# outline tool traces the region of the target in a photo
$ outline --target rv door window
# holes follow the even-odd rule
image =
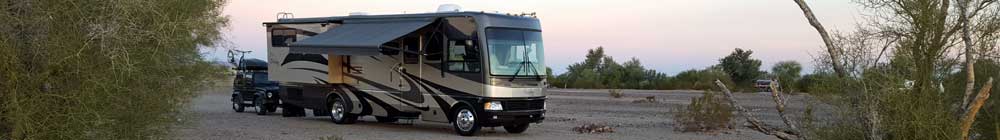
[[[420,50],[421,41],[419,37],[405,37],[403,41],[404,47],[406,50],[404,53],[404,60],[405,64],[417,64],[419,60],[418,61],[419,57],[418,52],[419,54]]]
[[[426,43],[428,45],[424,48],[425,54],[425,58],[426,62],[424,63],[439,63],[443,56],[444,50],[443,52],[444,47],[443,43],[444,45],[443,35],[438,34],[436,35],[430,35],[430,36]]]
[[[480,72],[479,50],[472,40],[449,40],[447,67],[448,71],[463,72]]]
[[[399,47],[399,43],[393,42],[389,42],[382,45],[382,49],[380,49],[380,52],[384,55],[388,55],[392,56],[394,55],[398,55],[400,51]]]

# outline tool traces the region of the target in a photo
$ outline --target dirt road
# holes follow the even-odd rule
[[[230,87],[221,86],[204,91],[194,100],[182,119],[183,124],[175,127],[172,133],[177,139],[328,139],[332,138],[355,139],[410,139],[419,140],[442,139],[617,139],[710,139],[714,140],[737,139],[776,139],[742,127],[742,120],[734,121],[735,129],[717,133],[684,133],[675,131],[671,117],[674,109],[681,105],[688,104],[691,98],[701,96],[701,91],[673,91],[625,90],[626,96],[622,98],[610,98],[606,90],[580,90],[552,89],[548,90],[548,110],[544,123],[534,124],[523,134],[508,134],[500,126],[494,129],[484,128],[476,137],[464,137],[456,135],[449,124],[428,122],[400,120],[396,123],[377,123],[373,117],[363,117],[357,124],[341,125],[333,124],[327,116],[320,116],[294,117],[282,117],[276,113],[264,116],[254,115],[251,109],[244,113],[236,113],[230,108],[229,99]],[[744,106],[757,111],[767,123],[778,126],[782,125],[773,107],[770,96],[764,93],[740,93],[738,98]],[[589,123],[605,124],[614,128],[615,132],[598,134],[579,134],[572,128]],[[801,112],[802,97],[794,96],[789,100],[792,112]],[[643,99],[648,96],[655,96],[657,103],[633,103],[633,101]]]

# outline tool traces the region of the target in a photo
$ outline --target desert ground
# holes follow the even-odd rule
[[[327,116],[314,116],[310,113],[305,117],[280,117],[280,112],[262,116],[254,114],[253,109],[249,107],[245,113],[234,112],[230,107],[229,95],[232,87],[221,85],[204,90],[193,100],[182,114],[179,125],[172,128],[171,135],[178,139],[351,139],[411,139],[418,140],[441,139],[592,139],[596,140],[613,139],[686,139],[694,140],[703,139],[719,140],[736,139],[777,139],[744,127],[744,120],[740,118],[734,119],[732,129],[709,133],[691,132],[680,132],[675,130],[675,124],[671,119],[676,108],[689,103],[692,98],[702,96],[702,91],[686,90],[624,90],[625,96],[621,98],[611,98],[606,90],[578,89],[547,89],[548,109],[544,122],[531,125],[526,132],[519,134],[508,134],[502,127],[492,128],[484,128],[477,136],[465,137],[455,134],[450,124],[404,120],[394,123],[379,123],[371,116],[361,118],[358,123],[346,125],[333,124]],[[756,112],[765,123],[774,126],[783,126],[770,95],[764,92],[754,93],[735,93],[740,104]],[[591,123],[606,125],[615,129],[610,133],[578,133],[572,128]],[[804,109],[804,102],[809,100],[803,95],[794,95],[789,97],[789,112],[801,113]],[[643,100],[652,95],[657,101],[652,103],[636,103],[635,100]]]

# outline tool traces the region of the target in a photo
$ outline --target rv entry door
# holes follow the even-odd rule
[[[412,102],[417,103],[422,103],[423,101],[422,93],[420,84],[422,77],[422,67],[423,63],[420,58],[423,50],[423,36],[408,36],[403,38],[403,48],[406,50],[403,56],[403,64],[402,66],[405,70],[406,78],[403,82],[404,85],[409,86],[407,92],[402,93],[401,97]]]

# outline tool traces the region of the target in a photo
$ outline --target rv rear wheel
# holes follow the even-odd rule
[[[503,126],[505,130],[509,133],[522,133],[529,127],[530,123],[518,123],[514,124],[508,124]]]
[[[476,122],[478,118],[474,110],[467,106],[462,106],[457,108],[453,115],[455,115],[455,119],[452,123],[456,132],[460,135],[465,136],[472,136],[482,127]]]
[[[245,108],[245,105],[242,104],[243,99],[241,94],[237,93],[234,97],[233,95],[232,104],[232,109],[236,112],[244,112]]]
[[[334,123],[339,124],[351,124],[355,122],[357,118],[358,117],[353,115],[348,112],[351,111],[347,109],[347,105],[345,103],[342,98],[337,97],[333,97],[332,99],[331,97],[328,107],[328,109],[330,112],[331,119]]]

